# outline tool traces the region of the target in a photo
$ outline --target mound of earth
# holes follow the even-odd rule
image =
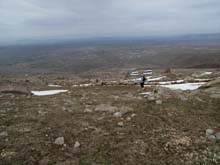
[[[1,84],[0,87],[0,93],[5,93],[18,94],[22,94],[27,95],[31,94],[30,91],[29,91],[27,86],[25,86],[17,84],[13,84],[9,83],[11,84]]]
[[[218,78],[214,80],[207,83],[200,87],[201,91],[209,94],[211,96],[209,97],[216,98],[220,98],[220,78]]]

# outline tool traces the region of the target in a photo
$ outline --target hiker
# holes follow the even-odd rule
[[[144,86],[146,79],[144,75],[143,75],[140,82],[141,88],[144,88]]]

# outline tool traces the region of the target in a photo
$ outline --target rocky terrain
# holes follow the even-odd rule
[[[139,88],[138,81],[144,70],[133,70],[135,74],[127,70],[99,72],[78,75],[72,74],[18,75],[2,75],[0,81],[0,164],[31,165],[31,164],[48,165],[52,164],[59,165],[109,165],[126,164],[130,165],[139,164],[162,164],[191,165],[197,164],[211,165],[220,164],[220,89],[220,70],[189,70],[153,70],[151,75],[147,76],[147,81],[144,89]],[[192,82],[198,84],[195,90],[186,90]],[[51,94],[51,90],[66,90],[61,92]],[[37,94],[32,91],[43,92]],[[182,89],[172,89],[177,87]]]

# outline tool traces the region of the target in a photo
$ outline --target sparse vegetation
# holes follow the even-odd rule
[[[150,100],[139,93],[146,92],[153,92],[154,86],[146,87],[143,91],[139,86],[131,85],[103,85],[99,84],[91,86],[74,87],[72,81],[69,80],[69,74],[63,75],[61,80],[59,76],[49,74],[44,76],[30,75],[26,85],[31,86],[31,89],[55,89],[56,87],[47,87],[48,82],[53,82],[62,86],[63,90],[67,88],[68,92],[55,95],[38,97],[38,96],[23,95],[14,93],[0,93],[0,150],[1,154],[0,158],[0,162],[4,164],[96,164],[105,165],[109,164],[185,164],[211,164],[216,165],[220,163],[219,155],[220,149],[218,140],[210,140],[206,136],[205,130],[211,128],[216,132],[220,132],[219,98],[213,98],[207,89],[214,87],[211,86],[194,91],[175,91],[169,92],[168,89],[160,91],[157,95],[156,100]],[[181,77],[190,75],[196,72],[199,74],[201,70],[188,70],[188,74],[184,74],[187,70],[175,70],[176,75]],[[16,84],[23,83],[21,76],[14,77],[6,76],[0,80],[10,82],[16,78]],[[111,74],[113,78],[116,72],[108,72],[109,77],[104,80],[107,82],[111,80]],[[74,84],[80,83],[85,80],[83,78],[73,82]],[[220,90],[218,84],[209,82],[216,87],[216,91]],[[218,77],[219,72],[215,72],[215,76]],[[161,100],[160,104],[156,104],[157,100]]]

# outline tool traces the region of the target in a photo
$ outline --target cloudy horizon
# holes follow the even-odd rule
[[[192,0],[190,1],[174,0],[110,0],[56,0],[0,0],[0,43],[8,42],[7,43],[28,39],[38,40],[57,39],[67,39],[93,38],[102,37],[130,37],[151,36],[155,35],[160,36],[179,35],[183,34],[202,33],[220,33],[220,1],[216,0]]]

